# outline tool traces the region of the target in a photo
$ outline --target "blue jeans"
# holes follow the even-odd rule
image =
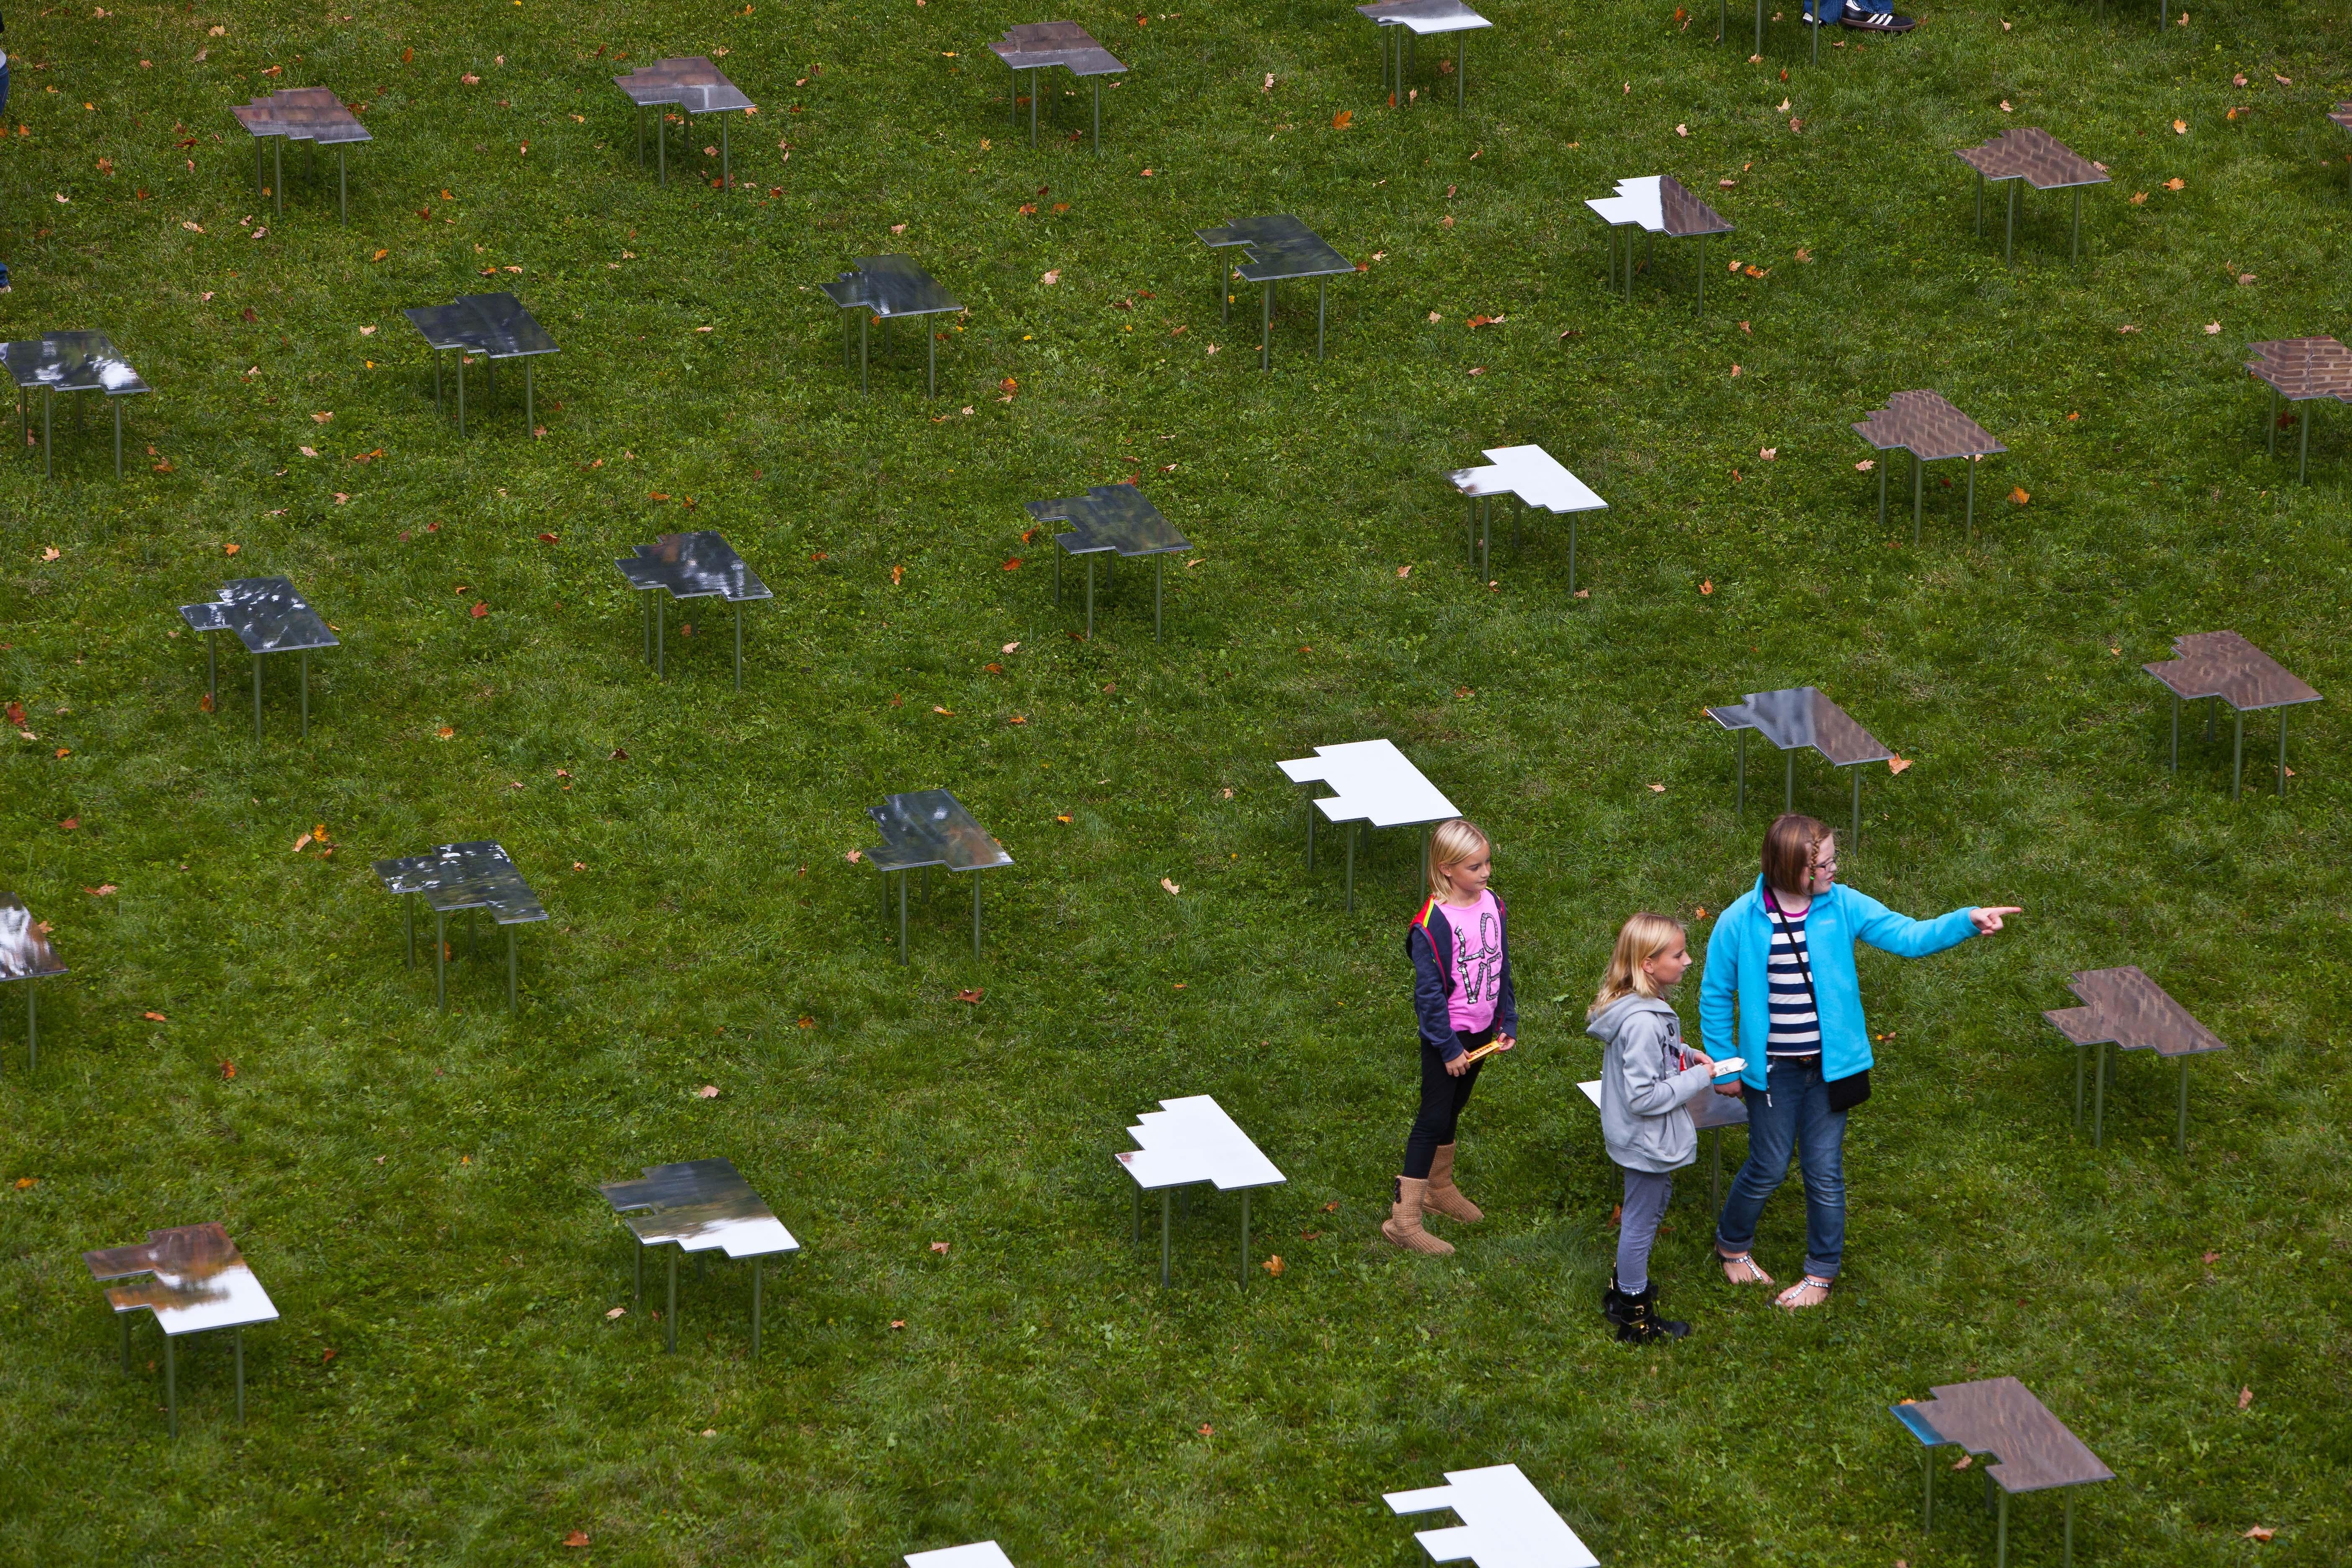
[[[1793,1152],[1801,1163],[1806,1198],[1807,1242],[1805,1271],[1823,1279],[1835,1279],[1841,1267],[1845,1219],[1843,1142],[1847,1113],[1831,1110],[1818,1058],[1769,1059],[1767,1089],[1744,1089],[1748,1118],[1748,1156],[1733,1180],[1717,1225],[1717,1243],[1722,1251],[1745,1252],[1751,1247],[1763,1205],[1784,1181]]]

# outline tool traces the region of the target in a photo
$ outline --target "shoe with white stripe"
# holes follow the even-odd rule
[[[1918,26],[1915,18],[1889,12],[1858,12],[1849,8],[1841,19],[1843,26],[1859,30],[1890,34],[1906,33]]]

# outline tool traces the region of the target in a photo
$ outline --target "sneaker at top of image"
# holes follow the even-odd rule
[[[1859,30],[1888,34],[1906,33],[1918,26],[1915,18],[1887,11],[1863,11],[1848,6],[1841,18],[1843,26]]]

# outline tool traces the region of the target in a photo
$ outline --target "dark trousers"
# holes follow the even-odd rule
[[[1424,1041],[1421,1046],[1421,1095],[1419,1110],[1407,1140],[1402,1174],[1411,1179],[1425,1179],[1429,1175],[1437,1147],[1454,1143],[1458,1121],[1485,1062],[1475,1063],[1459,1076],[1448,1074],[1442,1051]],[[1463,1050],[1473,1050],[1490,1042],[1495,1032],[1491,1027],[1476,1034],[1457,1034],[1456,1040]]]

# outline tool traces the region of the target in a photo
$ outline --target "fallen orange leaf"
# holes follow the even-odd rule
[[[1332,123],[1334,129],[1343,130],[1349,128],[1352,121],[1352,110],[1342,110],[1335,114]]]
[[[983,999],[984,988],[971,988],[960,990],[955,1000],[969,1005],[976,1005]]]
[[[225,1060],[220,1063],[221,1077],[226,1080],[235,1079],[236,1074],[236,1069],[233,1061]]]
[[[477,602],[471,606],[470,615],[472,618],[485,618],[488,613],[486,603]]]
[[[591,1539],[585,1531],[573,1529],[564,1539],[562,1544],[566,1547],[583,1548],[591,1545]]]
[[[1279,1278],[1285,1271],[1286,1265],[1279,1254],[1269,1257],[1261,1266],[1272,1277]]]
[[[934,1241],[929,1244],[930,1251],[935,1254],[945,1255],[950,1251],[951,1244],[945,1241]]]
[[[2014,487],[2009,498],[2015,505],[2026,505],[2030,500],[2030,494],[2021,487]]]
[[[1892,774],[1899,774],[1907,770],[1913,765],[1913,761],[1897,755],[1889,759],[1888,764]]]
[[[903,564],[894,564],[890,572],[890,577],[894,586],[902,582],[905,571]]]
[[[148,1021],[162,1022],[168,1021],[165,1015],[153,1011],[146,1011],[143,1016]]]
[[[1181,895],[1181,887],[1169,879],[1164,877],[1160,881],[1160,885],[1171,896]]]
[[[1714,589],[1711,579],[1702,582],[1699,591],[1704,595],[1712,595]]]
[[[2258,1525],[2248,1528],[2242,1538],[2260,1542],[2267,1542],[2273,1539],[2275,1531],[2271,1528]]]
[[[2185,188],[2185,181],[2181,178],[2177,176],[2167,181],[2164,187],[2168,190],[2177,192]]]
[[[2237,1403],[2239,1409],[2243,1410],[2249,1407],[2252,1402],[2254,1395],[2250,1386],[2242,1386]]]

